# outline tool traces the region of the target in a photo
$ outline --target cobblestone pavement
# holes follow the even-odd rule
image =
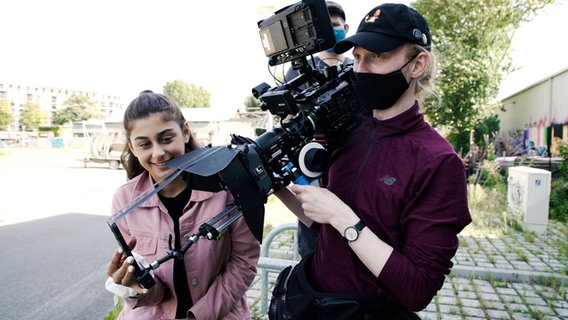
[[[454,259],[454,267],[441,289],[428,306],[417,314],[423,319],[568,319],[567,279],[568,265],[568,225],[552,221],[548,224],[546,234],[523,231],[521,227],[506,226],[499,215],[484,213],[473,213],[474,223],[466,228],[460,235],[460,247]],[[262,276],[259,268],[259,274],[248,293],[254,319],[268,319],[264,311],[270,298],[262,299]],[[285,231],[273,241],[269,251],[271,257],[287,259],[293,259],[293,231]],[[267,294],[269,298],[277,272],[269,272]]]

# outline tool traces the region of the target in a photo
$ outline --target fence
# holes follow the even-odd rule
[[[261,275],[261,291],[260,295],[261,305],[260,310],[262,314],[266,314],[268,310],[268,297],[270,296],[269,287],[269,272],[278,273],[287,266],[296,264],[300,260],[297,248],[297,224],[293,223],[288,223],[277,226],[267,234],[263,241],[259,260],[257,267]],[[290,247],[290,238],[285,236],[282,240],[282,235],[288,231],[293,231],[293,245]]]

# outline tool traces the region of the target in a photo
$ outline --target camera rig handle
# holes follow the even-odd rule
[[[144,288],[149,289],[155,285],[155,281],[149,271],[142,266],[135,258],[132,265],[134,268],[134,272],[137,281],[143,289]],[[133,256],[132,252],[128,246],[117,225],[113,222],[114,223],[109,223],[111,230],[126,256]]]
[[[171,233],[168,238],[168,247],[167,254],[163,257],[153,262],[144,270],[148,272],[151,270],[157,269],[163,263],[172,259],[182,259],[186,251],[203,236],[209,240],[220,240],[222,237],[222,232],[243,215],[243,213],[235,203],[231,203],[227,208],[207,222],[202,224],[199,228],[197,233],[190,236],[185,236],[186,244],[179,250],[174,249],[171,244],[172,238]],[[213,225],[225,218],[227,219],[217,227]]]

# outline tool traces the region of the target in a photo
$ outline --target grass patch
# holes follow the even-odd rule
[[[536,234],[534,231],[528,231],[524,233],[525,239],[526,241],[530,243],[534,243],[535,242]]]
[[[283,224],[288,223],[293,223],[297,222],[296,216],[288,210],[285,206],[279,199],[274,196],[270,196],[265,206],[265,216],[264,221],[265,231],[268,227],[271,231],[273,227]]]

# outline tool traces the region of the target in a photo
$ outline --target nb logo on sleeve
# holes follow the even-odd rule
[[[391,186],[395,183],[397,179],[393,177],[387,175],[381,178],[380,177],[380,182],[381,181],[387,185]]]

